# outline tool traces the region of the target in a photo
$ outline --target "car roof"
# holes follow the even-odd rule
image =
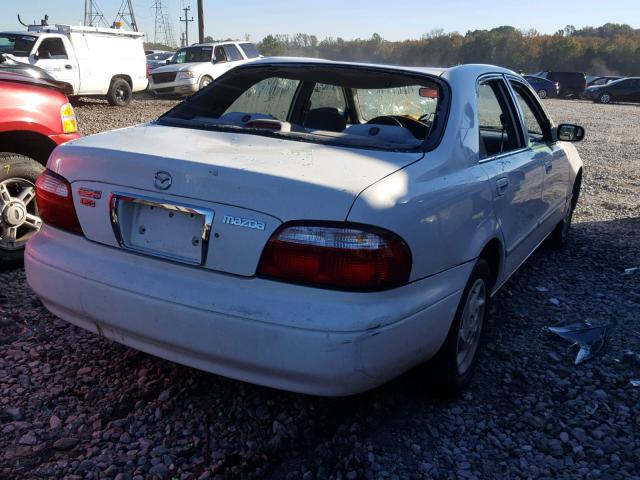
[[[466,64],[448,68],[428,67],[406,66],[379,64],[353,62],[337,61],[314,58],[292,57],[268,57],[251,61],[247,66],[269,65],[276,66],[280,65],[293,66],[297,65],[304,66],[312,65],[317,66],[351,67],[360,68],[394,70],[400,72],[420,74],[424,74],[432,76],[444,77],[456,74],[466,73],[478,76],[487,73],[517,74],[511,70],[505,68],[492,65],[482,64]]]

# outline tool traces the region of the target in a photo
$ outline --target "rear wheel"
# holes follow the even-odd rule
[[[0,153],[0,269],[16,267],[21,264],[25,245],[28,239],[39,230],[41,224],[35,200],[35,181],[44,168],[34,160],[26,156],[10,153]]]
[[[610,94],[605,92],[603,93],[601,93],[598,98],[599,103],[606,104],[612,103],[611,102],[612,100]]]
[[[461,297],[455,316],[444,344],[429,364],[430,378],[439,394],[450,397],[458,395],[470,382],[475,370],[490,299],[491,283],[491,274],[488,262],[480,257],[476,263]]]
[[[543,99],[547,98],[547,91],[544,89],[539,89],[537,92],[539,98]]]
[[[127,81],[121,78],[117,78],[112,81],[111,86],[107,94],[107,99],[110,105],[115,106],[125,106],[129,104],[131,100],[132,95],[132,91],[131,87]]]
[[[571,197],[568,202],[564,218],[555,228],[547,238],[546,243],[547,246],[553,249],[561,249],[567,246],[569,236],[573,213],[577,204],[579,196],[581,184],[581,174],[579,173],[573,188]]]

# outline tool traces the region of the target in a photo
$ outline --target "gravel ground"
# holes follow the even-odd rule
[[[372,392],[344,399],[315,398],[254,386],[208,374],[143,354],[70,326],[49,314],[30,291],[21,270],[0,274],[0,478],[201,478],[312,479],[403,478],[551,478],[640,478],[640,389],[629,382],[640,377],[640,271],[624,274],[625,268],[640,267],[640,105],[594,105],[587,102],[547,101],[548,110],[556,121],[581,123],[587,130],[587,139],[577,146],[585,163],[584,187],[575,218],[571,248],[561,253],[542,249],[534,254],[496,296],[479,369],[471,387],[461,399],[444,403],[422,387],[422,371],[417,369]],[[86,134],[152,119],[175,103],[141,98],[125,109],[111,108],[98,101],[81,102],[77,108],[82,128]],[[544,329],[555,322],[584,319],[617,322],[598,357],[574,367],[574,354],[565,342]]]

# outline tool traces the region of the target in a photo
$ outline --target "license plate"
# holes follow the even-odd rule
[[[117,193],[112,193],[110,202],[112,227],[121,246],[126,249],[145,254],[190,264],[201,265],[205,260],[213,216],[213,211],[190,205],[166,202],[146,197]]]

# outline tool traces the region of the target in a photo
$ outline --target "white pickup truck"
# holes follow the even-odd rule
[[[0,32],[0,53],[21,62],[35,65],[47,71],[55,78],[72,86],[74,96],[86,96],[105,95],[111,105],[123,106],[129,103],[133,92],[145,90],[148,84],[146,61],[143,45],[143,33],[107,28],[60,25],[50,26],[36,26],[30,26],[26,32]]]
[[[175,95],[184,96],[189,95],[203,88],[228,70],[238,65],[257,59],[260,55],[252,43],[239,41],[196,44],[178,50],[173,56],[168,65],[154,68],[150,74],[149,91],[157,95]]]

